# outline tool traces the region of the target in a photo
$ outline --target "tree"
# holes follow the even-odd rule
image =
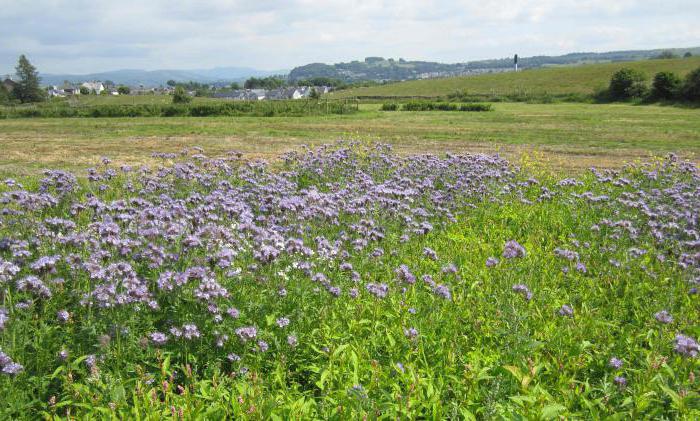
[[[129,87],[124,85],[120,85],[117,89],[117,92],[121,95],[126,95],[130,94],[130,89]]]
[[[320,99],[321,95],[320,94],[316,89],[315,87],[312,87],[309,97],[311,99],[316,100]]]
[[[10,100],[10,94],[7,90],[3,84],[0,84],[0,104],[5,104],[9,102]]]
[[[669,50],[665,50],[655,57],[653,58],[658,59],[671,59],[678,58],[678,56],[671,51]]]
[[[173,103],[176,104],[185,104],[190,102],[191,98],[187,93],[182,86],[177,86],[175,89],[173,96]]]
[[[688,52],[685,53],[683,57],[685,58],[689,58],[692,57],[692,53],[688,51]]]
[[[167,85],[171,87],[175,87],[177,83],[176,81],[171,79],[166,82]]]
[[[18,64],[15,69],[19,80],[17,85],[12,91],[13,96],[22,103],[35,102],[39,102],[45,100],[46,96],[39,86],[40,80],[37,70],[23,54],[19,58]]]
[[[230,89],[233,90],[239,90],[240,88],[240,84],[237,82],[232,82],[230,85]]]
[[[89,95],[91,93],[89,89],[87,87],[81,86],[79,89],[80,94],[83,95]]]
[[[700,66],[687,75],[684,83],[682,89],[682,94],[684,99],[691,101],[700,101]]]
[[[646,77],[643,73],[637,70],[629,68],[622,68],[614,74],[611,79],[608,92],[611,99],[616,100],[623,100],[642,97],[646,91],[646,87],[645,83]]]
[[[663,71],[665,72],[660,72],[655,75],[652,83],[651,96],[652,99],[670,100],[676,98],[682,83],[681,79],[673,72]]]

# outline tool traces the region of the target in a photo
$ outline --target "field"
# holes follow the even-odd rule
[[[114,118],[34,119],[0,119],[0,143],[4,149],[0,161],[0,174],[11,176],[35,174],[44,168],[63,168],[79,171],[97,162],[101,156],[108,156],[118,163],[152,163],[151,154],[156,151],[176,152],[185,146],[200,145],[216,155],[234,148],[255,157],[273,158],[281,152],[296,149],[301,143],[317,145],[338,139],[379,140],[392,144],[399,153],[482,151],[501,153],[517,162],[523,153],[534,154],[552,168],[580,171],[592,166],[615,167],[624,162],[672,152],[696,160],[700,151],[700,121],[698,110],[675,107],[625,105],[494,103],[495,111],[483,113],[425,112],[380,112],[377,105],[362,105],[361,112],[349,115],[297,117]]]
[[[646,73],[649,78],[659,71],[672,71],[682,76],[694,69],[700,67],[700,57],[692,57],[687,59],[649,60],[634,62],[595,64],[527,70],[516,73],[506,73],[439,79],[432,79],[394,83],[381,86],[359,88],[335,93],[331,96],[336,98],[351,97],[432,97],[445,96],[460,91],[466,91],[469,95],[488,98],[511,95],[518,95],[523,97],[562,96],[569,95],[590,96],[599,89],[607,87],[612,74],[623,67],[634,68]]]
[[[553,175],[535,166],[515,167],[504,159],[489,155],[399,156],[386,147],[345,142],[285,155],[274,169],[233,156],[194,149],[158,157],[160,168],[123,167],[104,159],[81,179],[61,170],[1,185],[0,248],[0,367],[0,418],[176,419],[494,419],[632,419],[663,418],[696,419],[700,414],[698,339],[700,328],[698,296],[698,221],[700,174],[696,166],[673,157],[614,171],[587,172],[576,177]]]

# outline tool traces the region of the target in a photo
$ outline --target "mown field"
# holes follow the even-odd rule
[[[608,85],[610,78],[614,72],[624,67],[628,67],[642,71],[650,78],[656,73],[662,71],[672,71],[682,76],[700,66],[700,56],[685,59],[651,60],[632,62],[594,64],[526,70],[516,73],[487,74],[475,76],[411,81],[340,91],[330,94],[332,98],[366,97],[438,97],[464,91],[468,94],[488,98],[517,95],[524,97],[534,97],[572,95],[589,96]]]
[[[3,150],[0,160],[0,174],[11,176],[34,174],[47,167],[80,170],[97,162],[101,156],[110,156],[117,163],[152,163],[151,154],[156,151],[179,151],[182,147],[198,145],[215,154],[234,149],[259,157],[273,158],[281,152],[296,149],[302,144],[318,144],[338,139],[379,140],[392,144],[399,153],[466,151],[499,152],[517,161],[523,153],[536,155],[552,168],[582,170],[594,165],[606,167],[619,166],[622,162],[673,152],[695,160],[700,152],[700,119],[698,110],[675,107],[652,106],[569,104],[503,104],[494,104],[495,111],[482,113],[440,112],[380,112],[377,105],[363,105],[360,112],[350,115],[295,117],[114,118],[34,119],[16,119],[0,120],[0,144]]]
[[[700,173],[697,166],[673,156],[616,170],[557,175],[526,163],[521,169],[495,155],[397,155],[386,146],[343,143],[284,155],[273,168],[230,155],[195,148],[159,156],[150,168],[121,165],[104,158],[79,178],[62,170],[0,184],[0,418],[5,419],[562,419],[697,419],[700,415],[698,339],[700,335],[699,272]],[[229,130],[215,120],[201,123],[199,130]],[[78,131],[107,124],[86,119]],[[175,145],[163,140],[152,145],[172,152]]]

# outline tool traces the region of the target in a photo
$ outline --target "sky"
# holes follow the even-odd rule
[[[287,69],[314,62],[332,63],[376,56],[455,63],[479,59],[539,55],[555,55],[573,52],[700,46],[700,0],[374,0],[370,1],[348,0],[137,0],[0,0],[0,73],[7,73],[14,68],[19,54],[25,54],[40,72],[80,74],[119,69],[200,69],[218,67],[250,67],[265,70]]]

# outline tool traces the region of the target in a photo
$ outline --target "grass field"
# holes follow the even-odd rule
[[[591,166],[619,166],[622,162],[672,152],[694,159],[700,154],[700,111],[675,107],[615,105],[499,103],[495,105],[495,111],[483,113],[427,112],[380,112],[377,105],[363,105],[360,112],[352,115],[300,117],[173,118],[31,119],[0,120],[0,146],[4,149],[0,159],[0,173],[7,175],[32,174],[45,167],[77,169],[94,164],[102,156],[109,156],[117,162],[153,162],[149,156],[156,151],[177,151],[186,146],[201,145],[214,155],[233,148],[259,157],[274,157],[280,152],[298,148],[301,143],[317,144],[340,139],[379,140],[392,144],[401,153],[460,151],[497,151],[514,158],[524,152],[541,154],[553,167],[579,169]]]
[[[645,72],[650,79],[658,71],[672,71],[682,76],[694,69],[700,67],[700,56],[685,59],[651,60],[632,62],[596,64],[526,70],[517,73],[513,72],[462,77],[410,81],[371,87],[360,88],[333,93],[331,97],[341,98],[346,97],[407,97],[416,96],[433,97],[444,96],[460,91],[465,91],[471,95],[488,97],[518,94],[525,96],[557,95],[570,94],[590,95],[607,86],[613,73],[623,67],[629,67]]]

